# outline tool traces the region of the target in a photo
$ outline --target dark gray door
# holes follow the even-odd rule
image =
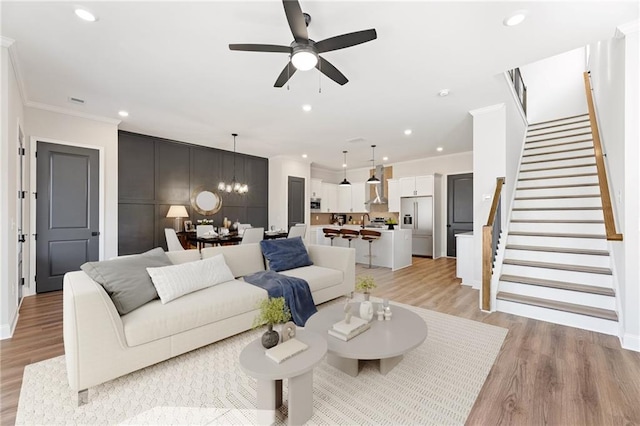
[[[39,142],[37,146],[36,258],[36,289],[38,293],[61,290],[64,274],[68,271],[79,270],[80,265],[88,261],[99,260],[99,152],[96,150]]]
[[[294,226],[297,223],[305,223],[304,215],[305,207],[304,209],[305,191],[305,180],[304,178],[288,176],[288,227]]]
[[[447,182],[447,201],[448,205],[447,212],[448,219],[447,224],[447,256],[456,257],[456,240],[455,235],[464,232],[473,231],[473,173],[467,174],[449,175]]]

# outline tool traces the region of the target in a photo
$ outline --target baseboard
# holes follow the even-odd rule
[[[621,340],[621,344],[624,349],[632,350],[633,351],[640,352],[640,335],[633,335],[629,333],[624,333]]]
[[[481,289],[482,283],[480,280],[473,280],[471,285],[473,289],[477,289],[477,290]]]
[[[2,324],[2,326],[0,326],[0,340],[11,338],[17,324],[19,315],[18,311],[17,309],[15,315],[11,324]]]

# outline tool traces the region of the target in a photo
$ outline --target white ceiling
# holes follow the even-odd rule
[[[341,169],[343,149],[349,150],[349,167],[365,167],[371,158],[370,144],[377,144],[377,162],[385,155],[394,162],[472,150],[470,110],[504,101],[508,95],[501,72],[613,36],[617,25],[638,19],[638,1],[552,2],[301,1],[302,9],[313,17],[308,32],[314,40],[370,28],[377,29],[378,40],[322,55],[346,75],[350,81],[343,87],[322,76],[320,93],[318,71],[296,72],[290,82],[290,90],[272,87],[287,62],[286,54],[229,52],[228,43],[290,44],[292,39],[280,1],[258,1],[194,2],[87,2],[82,5],[100,18],[95,24],[81,21],[72,13],[79,2],[1,2],[1,35],[13,39],[20,75],[28,102],[40,103],[115,119],[119,110],[129,110],[130,116],[121,120],[120,129],[231,150],[234,144],[230,133],[239,132],[237,151],[265,157],[308,154],[308,160],[323,168]],[[523,25],[506,28],[501,21],[519,8],[530,12]],[[86,100],[82,107],[69,103],[69,96]],[[451,95],[442,99],[436,93],[446,87]],[[314,109],[309,113],[302,112],[301,105],[309,103]],[[414,131],[410,137],[402,133],[407,127]],[[438,146],[445,147],[442,153],[435,152]],[[347,143],[357,137],[365,141]]]

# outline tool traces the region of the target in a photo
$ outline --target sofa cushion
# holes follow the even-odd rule
[[[157,267],[173,265],[171,261],[160,247],[150,251],[136,255],[127,256],[99,262],[88,262],[81,265],[81,269],[95,281],[103,287],[112,300],[119,314],[124,315],[157,298],[158,294],[147,272],[146,267]]]
[[[229,281],[234,279],[233,275],[225,262],[223,254],[221,254],[202,260],[175,265],[146,269],[150,276],[162,303],[165,304],[180,297],[198,290]]]
[[[172,251],[166,252],[166,254],[172,262],[174,264],[179,264],[201,260],[201,255],[199,250],[195,249],[189,249],[191,250],[176,251]]]
[[[167,337],[202,326],[251,311],[256,310],[259,302],[267,297],[267,291],[242,281],[234,280],[188,294],[164,305],[159,300],[155,300],[126,315],[121,317],[128,346],[132,347]]]
[[[264,240],[259,243],[263,254],[268,261],[269,265],[269,269],[278,272],[289,270],[296,268],[314,265],[309,256],[301,237],[270,240]]]
[[[203,259],[222,253],[228,266],[235,277],[241,277],[265,270],[264,260],[259,243],[252,243],[248,244],[242,244],[230,246],[224,246],[208,247],[201,250]]]
[[[310,266],[302,267],[290,270],[280,272],[281,274],[306,280],[312,293],[325,288],[341,284],[344,278],[342,271],[334,269],[312,265]]]

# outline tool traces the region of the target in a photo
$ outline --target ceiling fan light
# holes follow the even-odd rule
[[[317,55],[311,50],[304,49],[298,51],[294,53],[291,59],[292,63],[296,69],[302,71],[306,71],[311,69],[315,67],[318,61]]]

